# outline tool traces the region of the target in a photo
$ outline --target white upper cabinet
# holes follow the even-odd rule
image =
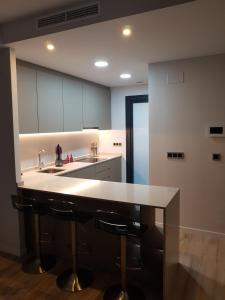
[[[62,78],[58,76],[51,73],[41,71],[37,71],[37,83],[38,105],[39,132],[43,133],[54,132],[63,132],[63,112],[62,89]]]
[[[83,126],[82,121],[82,83],[81,81],[64,78],[63,81],[63,99],[64,127],[64,131],[81,131]]]
[[[36,84],[36,70],[20,65],[17,68],[17,77],[18,97],[19,125],[19,129],[21,134],[30,133],[38,133],[38,114],[37,109],[38,105],[37,101]]]
[[[59,75],[56,72],[31,65],[20,63],[17,64],[18,90],[19,123],[20,133],[37,133],[80,131],[84,127],[97,127],[102,130],[111,129],[111,108],[110,89],[93,83],[88,83],[81,79],[77,79],[69,76]]]
[[[97,86],[85,83],[84,82],[83,89],[83,126],[86,127],[98,127],[103,130],[110,129],[111,125],[111,111],[110,96],[110,92],[109,88]]]

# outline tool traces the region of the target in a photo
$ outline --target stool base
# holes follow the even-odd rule
[[[145,297],[141,290],[138,288],[134,286],[130,285],[128,285],[128,287],[126,291],[122,291],[121,285],[115,285],[106,290],[106,291],[104,294],[104,300],[144,300],[145,298]]]
[[[81,291],[86,288],[90,286],[92,281],[93,281],[93,277],[92,273],[88,270],[84,269],[80,269],[75,275],[72,270],[68,270],[64,272],[57,277],[57,286],[61,289],[65,291],[73,293]]]
[[[56,260],[54,256],[44,256],[40,258],[42,259],[36,258],[31,258],[24,262],[22,266],[22,270],[26,273],[33,274],[42,274],[48,271],[53,268],[56,262]]]

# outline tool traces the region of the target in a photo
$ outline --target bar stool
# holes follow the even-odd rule
[[[40,235],[40,216],[47,215],[48,206],[42,203],[35,199],[31,198],[25,198],[21,196],[17,195],[12,195],[11,198],[13,207],[19,211],[23,213],[31,213],[34,219],[35,242],[35,256],[29,259],[23,263],[22,268],[24,272],[28,273],[37,274],[41,274],[46,272],[50,270],[55,264],[55,257],[51,255],[45,256],[41,255],[41,249],[40,242],[41,244]]]
[[[82,211],[79,211],[77,205],[71,202],[67,201],[57,201],[53,199],[49,199],[49,211],[52,216],[62,221],[70,222],[71,226],[71,232],[72,254],[72,268],[65,271],[57,277],[57,286],[61,289],[65,291],[74,293],[81,291],[86,288],[89,287],[93,279],[93,275],[89,270],[85,269],[77,269],[77,236],[78,238],[77,229],[77,223],[85,223],[89,221],[92,217],[90,214]]]
[[[134,286],[127,284],[126,259],[127,259],[126,252],[126,244],[128,236],[138,237],[147,230],[147,226],[139,223],[135,223],[131,220],[115,212],[108,211],[96,210],[95,223],[97,228],[106,232],[120,236],[120,260],[121,280],[121,284],[113,286],[107,289],[104,294],[104,300],[144,300],[145,296],[140,289]]]

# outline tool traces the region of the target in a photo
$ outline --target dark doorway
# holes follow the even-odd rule
[[[127,183],[134,183],[134,155],[133,151],[134,147],[133,146],[133,112],[134,104],[137,103],[147,103],[148,101],[148,95],[138,95],[136,96],[126,96],[126,177]]]

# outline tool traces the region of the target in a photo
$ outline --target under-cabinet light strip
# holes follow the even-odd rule
[[[90,130],[86,130],[74,132],[60,132],[44,133],[35,133],[29,134],[31,133],[25,134],[19,134],[19,137],[29,137],[42,136],[59,135],[71,135],[75,134],[76,135],[88,133],[97,133],[100,131],[96,130],[88,129]]]

